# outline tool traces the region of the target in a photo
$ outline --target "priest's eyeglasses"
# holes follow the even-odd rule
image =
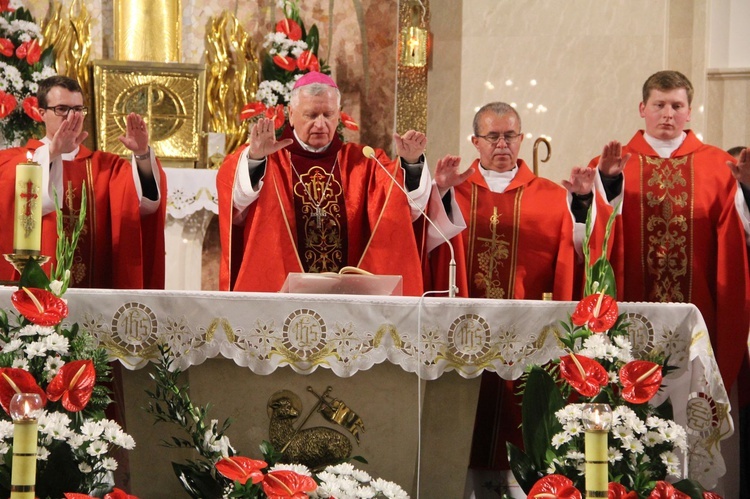
[[[508,145],[512,144],[519,140],[522,135],[521,133],[512,133],[500,134],[493,133],[485,135],[476,135],[477,138],[483,139],[493,146],[497,145],[501,139]]]
[[[65,117],[72,111],[81,113],[85,116],[88,110],[86,106],[76,106],[58,105],[56,106],[45,107],[44,109],[48,110],[52,110],[56,116]]]

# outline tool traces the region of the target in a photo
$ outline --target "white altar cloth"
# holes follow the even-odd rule
[[[66,293],[71,313],[64,323],[78,322],[81,328],[93,334],[127,369],[139,369],[158,357],[157,345],[163,341],[170,346],[181,371],[215,357],[230,359],[257,374],[267,375],[286,365],[301,374],[309,374],[322,367],[341,377],[350,377],[385,361],[431,381],[448,371],[455,371],[465,378],[477,377],[484,370],[494,371],[505,379],[517,379],[529,364],[543,364],[563,354],[555,334],[574,308],[575,302],[533,301],[295,294],[71,289]],[[686,428],[689,438],[689,476],[711,488],[726,471],[719,442],[733,433],[728,398],[713,355],[704,321],[696,307],[687,304],[620,303],[621,312],[627,313],[635,356],[659,350],[677,368],[665,378],[662,389],[653,402],[657,404],[671,397],[676,421]],[[10,308],[9,297],[14,288],[0,288],[0,306]]]

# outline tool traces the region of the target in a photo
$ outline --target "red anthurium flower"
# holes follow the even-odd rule
[[[65,364],[49,384],[47,388],[47,395],[49,400],[56,401],[62,399],[62,404],[65,409],[72,412],[78,412],[85,408],[91,397],[95,383],[96,373],[92,360],[77,360]]]
[[[713,492],[705,491],[703,493],[703,499],[724,499],[720,495]]]
[[[573,482],[565,476],[556,475],[548,475],[537,481],[531,489],[527,497],[530,499],[582,499],[581,493],[573,486]]]
[[[314,53],[310,50],[306,50],[302,52],[297,60],[297,67],[302,71],[319,71],[320,67],[318,59]]]
[[[261,482],[264,477],[262,469],[267,467],[266,461],[255,460],[241,456],[233,456],[231,457],[224,457],[215,464],[216,470],[228,479],[240,482],[243,486],[249,479],[254,484]]]
[[[287,56],[275,55],[273,58],[273,62],[278,66],[287,71],[294,71],[297,66],[297,62],[293,57]]]
[[[138,499],[136,496],[128,494],[124,491],[114,487],[113,491],[104,495],[103,499]]]
[[[12,12],[16,10],[14,9],[9,7],[10,0],[0,0],[0,12]]]
[[[0,38],[0,54],[7,57],[11,57],[15,51],[15,47],[13,43],[10,39],[4,38]]]
[[[345,128],[355,131],[359,130],[358,124],[354,121],[352,117],[345,113],[341,111],[340,116],[341,121]]]
[[[265,117],[274,121],[274,128],[277,129],[283,126],[285,119],[284,108],[283,104],[279,104],[274,107],[267,108],[265,112]]]
[[[269,499],[308,499],[308,493],[317,489],[317,485],[313,478],[288,470],[279,470],[269,472],[265,477],[262,484],[264,491]]]
[[[24,42],[28,44],[27,49],[26,59],[29,65],[34,65],[40,60],[41,56],[41,48],[38,39],[34,39],[29,42]]]
[[[7,368],[0,368],[0,406],[9,414],[10,403],[13,396],[18,393],[35,393],[40,395],[43,405],[46,404],[46,394],[38,385],[33,375],[23,369],[5,367]]]
[[[580,394],[587,397],[594,397],[599,393],[602,387],[607,385],[609,381],[608,374],[605,368],[595,360],[584,356],[572,354],[560,358],[560,372],[564,379]]]
[[[609,482],[608,487],[608,499],[638,499],[638,494],[634,491],[628,492],[626,488],[621,484],[617,482]]]
[[[664,481],[659,481],[656,485],[651,493],[647,499],[689,499],[688,495],[683,493],[676,489],[670,484]]]
[[[297,41],[301,40],[302,36],[302,30],[298,23],[291,19],[285,18],[277,23],[274,31],[284,33],[290,40]]]
[[[37,98],[34,96],[27,96],[22,103],[22,106],[26,114],[35,121],[40,122],[43,120],[40,112]]]
[[[622,396],[628,402],[639,404],[649,401],[657,392],[661,386],[662,378],[662,370],[660,365],[650,361],[636,360],[628,363],[620,369],[619,377],[623,387]]]
[[[32,323],[43,326],[53,326],[59,324],[61,320],[68,316],[68,308],[66,302],[49,291],[37,288],[28,288],[24,287],[14,292],[11,296],[11,301],[16,310]]]
[[[78,493],[70,493],[66,492],[65,494],[64,492],[64,498],[67,499],[95,499],[91,496],[86,494]]]
[[[16,98],[11,94],[0,90],[0,119],[7,117],[16,107],[17,103]]]
[[[261,102],[253,102],[245,105],[242,110],[240,114],[240,120],[246,120],[252,118],[261,114],[265,112],[267,108],[265,104]]]
[[[27,55],[29,42],[22,42],[16,49],[15,54],[18,59],[25,59]]]
[[[614,325],[618,317],[618,308],[617,303],[612,297],[602,292],[587,296],[578,303],[574,312],[571,317],[572,322],[577,326],[587,325],[592,332],[598,333],[607,331]]]

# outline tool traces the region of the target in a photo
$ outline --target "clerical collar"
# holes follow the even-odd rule
[[[517,165],[511,170],[504,172],[499,172],[487,169],[480,164],[480,171],[488,187],[491,192],[501,193],[505,191],[519,171]]]
[[[673,139],[663,140],[651,136],[646,132],[644,132],[644,137],[646,141],[657,153],[662,158],[669,158],[675,150],[679,148],[686,138],[687,134],[683,131],[680,136]]]
[[[69,161],[74,160],[80,150],[80,146],[77,146],[73,151],[69,153],[65,153],[61,154],[61,158],[65,161]],[[44,144],[49,146],[51,144],[51,140],[46,136],[39,140]]]
[[[303,149],[309,152],[320,153],[326,151],[330,145],[330,142],[324,146],[320,148],[314,148],[305,143],[301,140],[297,134],[295,129],[292,129],[294,136],[296,140]]]

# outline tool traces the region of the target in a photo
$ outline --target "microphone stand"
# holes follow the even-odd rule
[[[448,245],[451,256],[449,264],[449,284],[448,297],[455,298],[457,289],[456,282],[456,263],[453,245],[450,241],[438,227],[430,217],[428,217],[424,210],[415,203],[406,190],[383,164],[378,160],[372,147],[366,145],[362,151],[364,156],[372,159],[382,168],[392,181],[405,195],[410,205],[417,209],[421,214],[430,224],[444,240]]]

